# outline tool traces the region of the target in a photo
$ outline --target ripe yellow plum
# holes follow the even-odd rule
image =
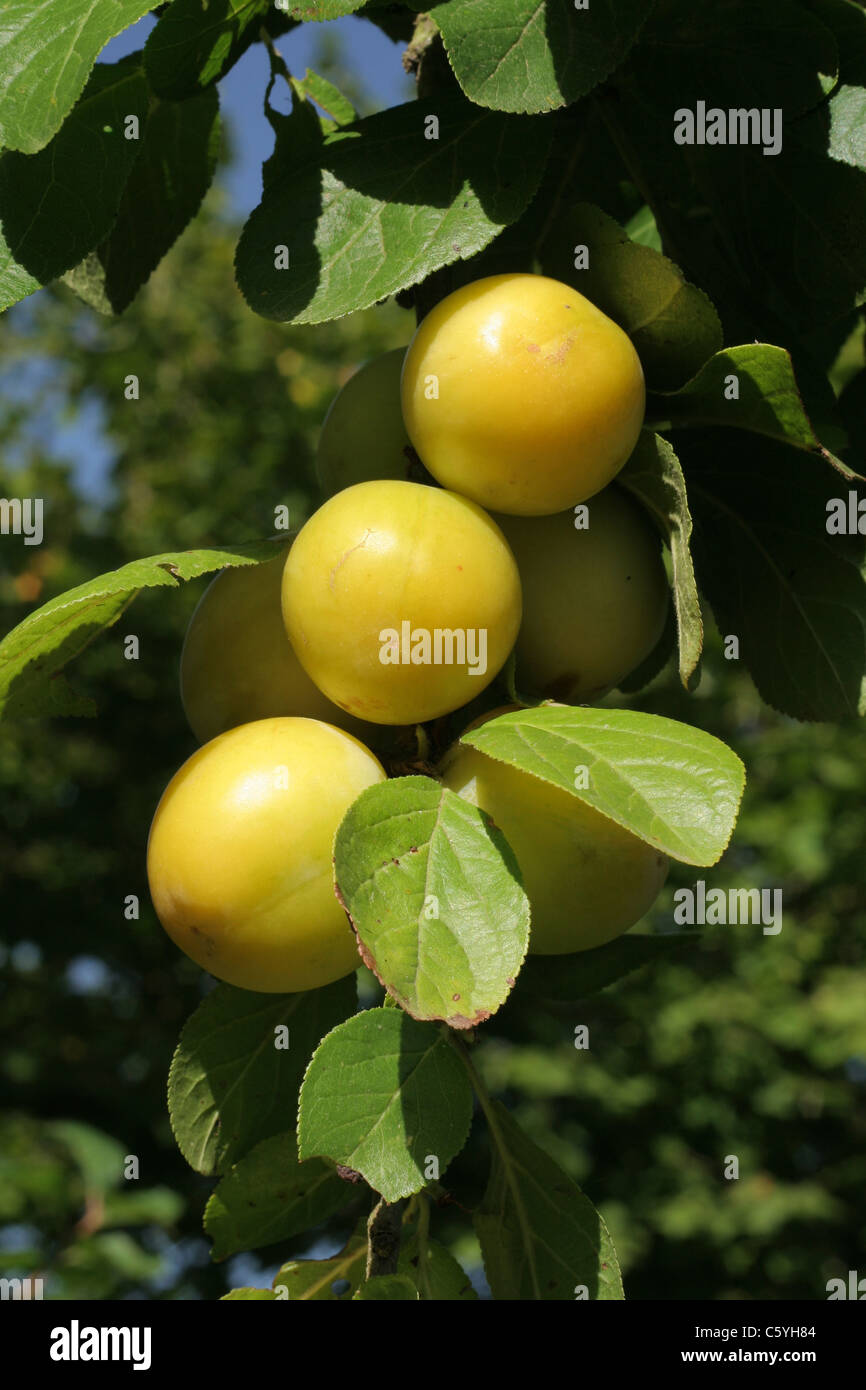
[[[612,484],[579,508],[547,517],[496,517],[517,559],[523,590],[523,620],[516,646],[516,678],[519,689],[573,704],[598,698],[636,668],[652,652],[664,628],[671,597],[658,534],[642,508],[621,488]]]
[[[348,486],[364,481],[389,478],[406,480],[410,463],[405,451],[410,443],[402,417],[400,399],[400,378],[406,348],[398,348],[377,357],[364,364],[344,385],[332,402],[322,426],[316,455],[316,471],[323,494],[327,497]]]
[[[578,291],[554,279],[529,273],[485,277],[448,295],[421,322],[406,353],[401,389],[403,414],[409,436],[424,465],[439,482],[494,511],[520,515],[544,515],[559,512],[596,494],[612,480],[636,445],[645,412],[645,386],[640,360],[627,334]]]
[[[531,910],[530,953],[552,955],[575,952],[602,945],[626,931],[647,912],[660,892],[668,872],[668,860],[663,854],[570,793],[466,745],[457,745],[446,755],[440,770],[443,784],[490,815],[513,849],[520,867]]]
[[[324,696],[300,664],[288,640],[281,615],[281,585],[288,545],[276,546],[274,559],[255,565],[225,569],[211,582],[193,613],[186,634],[180,662],[181,697],[187,720],[196,738],[202,743],[237,725],[275,716],[295,716],[317,719],[343,727],[363,740],[368,732],[362,721],[352,719]]]
[[[246,724],[223,733],[193,754],[170,781],[155,812],[148,843],[147,866],[151,895],[158,918],[175,944],[205,970],[236,987],[265,992],[293,992],[317,988],[348,974],[360,964],[355,938],[334,892],[332,855],[335,835],[343,816],[360,792],[386,777],[374,755],[351,735],[323,722],[300,718],[273,718]]]
[[[516,563],[500,529],[482,509],[462,496],[434,487],[402,481],[386,480],[361,483],[335,494],[302,527],[286,560],[283,582],[283,615],[291,644],[311,678],[333,702],[356,717],[382,724],[417,723],[444,715],[468,703],[490,683],[506,661],[518,633],[521,610],[520,583]]]

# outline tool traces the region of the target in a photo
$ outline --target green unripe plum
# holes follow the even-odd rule
[[[457,745],[446,756],[440,770],[443,784],[490,815],[513,849],[520,867],[531,910],[530,954],[551,955],[576,952],[603,945],[626,931],[648,911],[663,886],[669,865],[665,856],[569,792],[512,767],[466,745]]]
[[[355,483],[378,479],[407,479],[410,462],[404,451],[410,444],[402,416],[400,398],[400,378],[406,348],[397,348],[367,362],[345,384],[334,399],[323,422],[316,457],[316,472],[323,494],[327,497]]]
[[[618,684],[650,654],[663,632],[671,598],[658,534],[638,503],[614,484],[584,503],[588,518],[587,529],[576,529],[576,512],[569,511],[546,517],[495,516],[517,560],[523,591],[523,620],[516,646],[516,679],[520,689],[568,703],[590,702]]]
[[[339,706],[355,716],[380,724],[413,724],[440,717],[466,705],[489,685],[510,655],[521,620],[520,582],[515,561],[500,529],[482,509],[468,499],[436,487],[396,480],[361,482],[333,496],[307,521],[292,545],[283,576],[283,615],[291,644],[313,681]]]
[[[161,924],[177,946],[206,971],[239,988],[264,992],[297,992],[321,987],[355,970],[360,962],[355,937],[334,892],[332,855],[336,831],[347,809],[364,789],[385,779],[384,769],[364,744],[331,725],[308,719],[276,717],[230,729],[195,752],[172,778],[155,812],[148,843],[147,870],[153,905]]]
[[[225,569],[211,582],[194,611],[187,630],[180,663],[181,698],[189,725],[200,743],[206,743],[228,729],[257,720],[279,716],[297,716],[321,720],[342,727],[364,740],[368,731],[363,721],[353,719],[324,696],[299,663],[286,634],[281,612],[281,584],[288,544],[275,549],[275,558],[256,565]]]

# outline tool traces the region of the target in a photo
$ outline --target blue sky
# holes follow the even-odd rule
[[[40,385],[57,384],[44,398],[46,409],[28,426],[27,437],[40,439],[53,455],[72,461],[74,484],[84,497],[99,505],[107,498],[115,452],[104,432],[100,404],[94,400],[79,400],[72,420],[68,417],[57,364],[33,358],[3,372],[2,391],[9,401],[28,401]],[[254,44],[219,84],[221,111],[230,131],[233,164],[218,169],[216,181],[228,194],[231,213],[242,223],[261,199],[261,167],[272,151],[274,133],[264,114],[263,102],[269,76],[269,61],[263,45]],[[291,73],[302,76],[309,66],[315,70],[321,43],[330,31],[343,41],[347,64],[365,89],[364,112],[398,104],[412,97],[412,84],[401,65],[402,46],[391,41],[370,22],[351,16],[326,24],[306,23],[275,42]],[[113,62],[141,48],[158,20],[149,15],[110,42],[100,55],[99,62]],[[276,83],[271,99],[277,110],[289,111],[290,99],[285,83]],[[10,326],[26,325],[29,306],[26,300],[10,312]],[[5,462],[14,467],[18,460],[14,455]]]
[[[236,156],[232,168],[221,170],[217,181],[228,191],[235,215],[244,217],[259,203],[261,191],[261,166],[273,147],[273,132],[263,113],[263,99],[269,76],[269,62],[263,46],[255,43],[219,84],[221,111],[230,128]],[[361,80],[376,109],[388,107],[409,99],[413,87],[401,64],[402,45],[393,43],[369,21],[350,16],[327,24],[305,23],[275,42],[293,75],[302,76],[307,67],[316,68],[317,50],[326,32],[333,32],[343,40],[348,64]],[[116,38],[103,51],[100,61],[114,61],[140,48],[157,21],[149,15]],[[272,98],[277,110],[288,111],[290,103],[285,84],[277,83]]]

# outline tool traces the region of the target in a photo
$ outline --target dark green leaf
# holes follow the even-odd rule
[[[143,127],[148,105],[147,85],[135,58],[96,67],[80,101],[51,143],[39,153],[27,155],[8,150],[0,158],[0,310],[75,266],[105,238],[114,222],[126,182],[140,150],[139,140],[128,138],[127,117],[136,117]]]
[[[647,413],[659,417],[658,428],[697,425],[719,425],[754,431],[808,450],[820,451],[821,447],[803,406],[789,353],[784,349],[763,342],[728,348],[715,354],[688,383],[675,393],[662,395],[650,401]]]
[[[401,1301],[417,1301],[419,1296],[416,1287],[407,1275],[379,1275],[365,1281],[354,1295],[354,1300]]]
[[[662,672],[677,649],[677,624],[674,605],[670,604],[668,608],[664,629],[656,645],[643,662],[618,683],[617,689],[627,694],[640,692]]]
[[[278,1297],[272,1290],[246,1287],[235,1289],[222,1296],[220,1301],[277,1301]]]
[[[636,244],[614,220],[591,204],[580,203],[562,215],[541,256],[543,271],[574,286],[628,332],[640,357],[649,386],[658,390],[671,389],[687,381],[722,344],[721,325],[712,303],[702,291],[687,283],[678,267],[650,246]],[[574,247],[587,246],[589,263],[586,269],[574,269]]]
[[[503,1106],[493,1101],[489,1123],[493,1154],[488,1187],[473,1219],[481,1245],[487,1279],[495,1300],[574,1300],[584,1289],[588,1299],[618,1300],[623,1298],[620,1272],[612,1241],[601,1216],[569,1176],[542,1150],[527,1137]]]
[[[364,1280],[367,1254],[366,1218],[361,1218],[341,1253],[324,1260],[292,1260],[282,1267],[273,1282],[277,1295],[300,1301],[348,1301],[356,1295]],[[420,1223],[404,1222],[397,1274],[409,1281],[422,1300],[451,1301],[477,1301],[477,1296],[464,1270],[444,1246],[426,1236],[420,1229]]]
[[[866,460],[866,370],[861,370],[846,386],[839,399],[839,411],[851,441],[850,462]]]
[[[144,49],[145,68],[150,86],[158,96],[176,99],[189,97],[215,81],[230,68],[257,37],[260,24],[273,7],[273,0],[173,0],[149,36]]]
[[[293,1122],[300,1083],[310,1057],[322,1036],[355,1008],[356,990],[354,975],[309,993],[274,995],[242,990],[223,984],[217,986],[186,1023],[170,1068],[168,1095],[171,1122],[180,1151],[195,1170],[204,1174],[223,1173],[261,1141],[282,1132]],[[289,1030],[289,1048],[277,1048],[275,1030],[284,1024]]]
[[[640,52],[634,56],[652,75],[654,87],[667,93],[670,117],[674,108],[694,107],[700,99],[709,107],[782,107],[786,120],[818,104],[835,83],[840,55],[831,30],[796,1],[779,6],[778,0],[715,0],[711,6],[682,5],[681,0],[659,0],[640,36]]]
[[[624,976],[645,965],[663,961],[685,946],[696,944],[701,939],[701,932],[687,932],[651,936],[625,935],[600,947],[574,954],[551,956],[530,956],[521,975],[520,987],[538,998],[567,1002],[581,1000],[605,988]]]
[[[184,1199],[180,1193],[168,1187],[139,1188],[137,1183],[129,1182],[124,1184],[126,1190],[106,1193],[103,1204],[102,1221],[103,1228],[151,1225],[155,1224],[166,1228],[174,1226],[183,1216],[185,1208]]]
[[[398,1270],[410,1277],[417,1288],[419,1297],[423,1300],[446,1301],[477,1301],[477,1295],[464,1269],[443,1245],[425,1236],[416,1227],[415,1234],[408,1234],[405,1225]]]
[[[799,4],[790,4],[782,15],[773,0],[756,5],[737,0],[715,5],[705,13],[667,2],[658,8],[600,105],[622,153],[654,211],[666,249],[723,309],[729,335],[743,340],[781,337],[780,325],[807,335],[864,300],[866,289],[866,173],[826,153],[838,109],[840,156],[849,159],[853,151],[849,121],[860,99],[849,89],[866,87],[866,49],[845,39],[846,80],[825,99],[834,67],[831,30]],[[765,154],[763,144],[675,144],[675,111],[691,111],[699,99],[727,110],[781,111],[782,150]],[[861,12],[855,24],[866,24]]]
[[[366,1218],[361,1218],[342,1250],[337,1255],[321,1260],[292,1260],[283,1265],[274,1279],[274,1296],[292,1301],[349,1301],[360,1286],[365,1277],[367,1250]]]
[[[861,534],[828,534],[828,503],[839,498],[847,514],[849,492],[864,497],[863,481],[840,471],[817,455],[804,453],[775,441],[737,432],[719,430],[682,433],[680,454],[687,480],[694,527],[692,548],[700,586],[712,606],[721,634],[739,638],[739,653],[765,702],[796,719],[839,720],[866,711],[866,582],[864,578],[864,538]]]
[[[220,1261],[233,1254],[282,1241],[326,1220],[353,1199],[355,1192],[352,1185],[340,1179],[330,1164],[316,1158],[302,1164],[298,1162],[294,1130],[263,1140],[235,1164],[218,1185],[207,1204],[203,1227],[213,1243],[213,1258]]]
[[[210,184],[217,159],[220,133],[217,89],[211,89],[182,103],[157,101],[153,103],[141,134],[140,154],[125,187],[114,226],[107,238],[88,259],[65,276],[66,283],[101,312],[120,313],[127,307],[197,211]]]

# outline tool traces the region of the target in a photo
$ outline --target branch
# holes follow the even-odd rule
[[[407,1199],[401,1199],[391,1205],[381,1198],[370,1214],[367,1226],[368,1240],[368,1252],[365,1278],[396,1273],[401,1243],[402,1218]]]

